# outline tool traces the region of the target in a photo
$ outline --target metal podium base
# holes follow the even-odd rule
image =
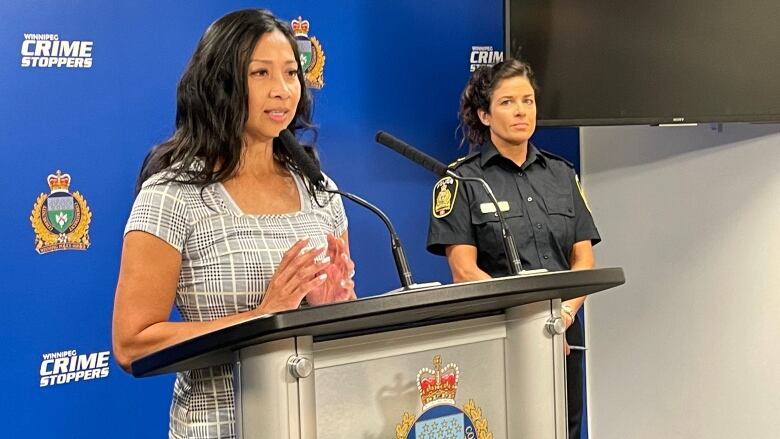
[[[470,399],[478,406],[494,438],[539,438],[566,439],[567,431],[565,372],[562,335],[552,336],[544,329],[550,317],[559,317],[560,299],[553,299],[507,309],[504,314],[455,322],[390,331],[314,343],[311,336],[288,338],[243,348],[237,352],[235,373],[237,430],[241,439],[269,438],[290,439],[396,438],[397,426],[406,412],[418,416],[422,406],[417,381],[417,371],[430,366],[434,355],[441,355],[443,363],[457,363],[459,374],[455,404],[462,408]],[[291,368],[289,362],[292,357],[313,362],[313,372],[297,379],[294,375],[306,375],[307,367]]]
[[[282,439],[380,438],[399,439],[443,436],[430,431],[453,430],[455,438],[565,439],[567,424],[565,393],[565,374],[560,301],[591,294],[623,284],[626,280],[621,268],[598,269],[531,274],[420,288],[413,291],[371,297],[260,316],[163,348],[132,363],[133,376],[142,377],[233,362],[238,437]]]

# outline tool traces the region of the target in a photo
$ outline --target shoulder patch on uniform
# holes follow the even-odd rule
[[[459,158],[455,161],[449,164],[448,168],[453,170],[460,166],[460,165],[473,158],[479,155],[479,151],[475,151],[463,157]]]
[[[585,205],[589,212],[593,213],[592,212],[585,194],[580,182],[578,175],[575,172],[575,180],[578,190]]]
[[[433,190],[432,213],[435,218],[443,218],[450,214],[454,206],[457,197],[458,189],[458,181],[449,176],[445,176],[436,183]]]
[[[556,160],[562,161],[563,162],[570,167],[573,168],[575,167],[573,163],[566,159],[561,156],[554,154],[544,150],[539,149],[539,152],[546,157]]]

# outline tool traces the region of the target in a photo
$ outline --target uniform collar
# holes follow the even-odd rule
[[[494,144],[489,140],[480,147],[480,166],[483,168],[492,160],[497,157],[502,157]],[[529,140],[526,160],[521,167],[523,169],[527,169],[532,164],[537,161],[544,167],[547,165],[545,157]]]

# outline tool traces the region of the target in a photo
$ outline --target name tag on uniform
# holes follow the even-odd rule
[[[483,213],[495,213],[496,211],[495,205],[492,203],[481,203],[480,206],[480,211]],[[506,212],[510,210],[508,201],[498,201],[498,205],[501,212]]]

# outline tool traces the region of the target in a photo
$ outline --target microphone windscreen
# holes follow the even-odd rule
[[[434,158],[391,135],[382,131],[378,131],[375,138],[377,142],[390,148],[428,170],[439,176],[444,175],[447,171],[447,166]]]
[[[317,187],[325,187],[324,177],[319,167],[309,155],[295,137],[295,135],[290,131],[286,129],[280,133],[279,138],[282,144],[288,152],[293,161],[304,175]]]

